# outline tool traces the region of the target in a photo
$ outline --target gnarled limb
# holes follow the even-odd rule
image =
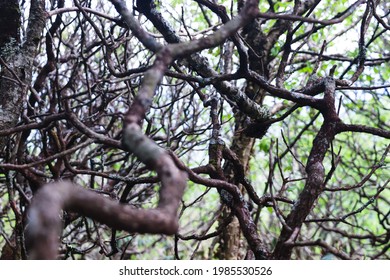
[[[324,89],[324,99],[318,99],[320,111],[324,118],[324,122],[320,130],[314,140],[312,148],[306,165],[307,179],[304,189],[300,194],[294,206],[286,220],[286,226],[283,227],[273,254],[273,259],[290,259],[293,247],[292,243],[297,237],[300,229],[304,221],[309,214],[319,196],[324,190],[325,171],[323,161],[326,153],[337,132],[337,126],[341,122],[337,115],[335,104],[334,92],[337,84],[333,78],[328,77],[323,79],[321,83]]]
[[[58,253],[59,237],[62,229],[61,212],[63,210],[77,212],[106,224],[116,229],[126,230],[130,232],[174,234],[178,228],[177,212],[186,183],[186,177],[185,173],[177,169],[170,158],[167,154],[162,154],[156,162],[156,169],[160,175],[162,186],[160,192],[160,201],[157,208],[148,210],[142,209],[138,209],[120,203],[93,192],[84,189],[69,182],[59,182],[46,185],[40,190],[34,198],[28,213],[28,224],[26,228],[27,238],[27,245],[30,253],[29,256],[32,259],[55,259]]]
[[[117,1],[111,0],[131,30],[145,46],[153,51],[158,51],[157,58],[152,67],[146,73],[137,97],[129,109],[124,119],[122,144],[125,149],[133,152],[136,157],[158,173],[162,183],[158,208],[149,210],[136,209],[110,200],[92,192],[79,188],[68,182],[61,182],[48,184],[39,191],[32,202],[28,215],[27,237],[30,250],[30,258],[37,259],[52,259],[56,257],[58,245],[58,237],[61,231],[61,221],[60,214],[61,210],[75,211],[118,229],[123,229],[131,232],[175,234],[178,228],[177,213],[186,183],[187,174],[178,169],[166,151],[159,147],[151,140],[142,133],[141,126],[146,113],[149,109],[156,89],[171,62],[175,59],[220,44],[256,16],[258,12],[257,1],[249,1],[241,13],[233,20],[228,22],[217,31],[207,37],[187,43],[175,44],[162,47],[147,34],[129,12],[123,1]]]

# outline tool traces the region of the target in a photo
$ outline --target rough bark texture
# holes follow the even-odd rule
[[[336,86],[333,78],[327,77],[322,80],[324,91],[324,99],[318,100],[320,111],[324,118],[324,122],[314,140],[312,148],[306,164],[307,180],[304,188],[286,220],[286,226],[283,227],[273,254],[273,259],[290,259],[292,252],[292,245],[298,235],[299,231],[321,193],[323,192],[324,188],[325,171],[323,163],[324,158],[337,132],[337,127],[341,122],[336,111],[334,94]]]
[[[27,93],[28,88],[32,81],[33,61],[36,55],[38,45],[45,22],[45,18],[44,1],[31,1],[30,16],[27,29],[25,41],[21,45],[20,41],[21,13],[18,0],[0,0],[0,102],[0,132],[15,127],[18,121],[23,108],[23,100]],[[7,258],[18,259],[22,258],[22,252],[23,240],[17,240],[17,236],[13,235],[9,243],[3,248],[2,257]],[[7,146],[8,137],[0,137],[0,156],[3,155]],[[21,221],[18,221],[17,227],[22,227]],[[23,236],[22,230],[18,230],[22,233],[18,236]],[[7,151],[14,152],[12,148]]]
[[[222,259],[226,259],[235,260],[243,258],[244,254],[242,251],[243,244],[240,243],[242,233],[240,224],[238,218],[235,216],[232,221],[225,229],[222,236],[223,238],[220,243],[220,253]],[[236,115],[235,136],[232,145],[231,150],[236,154],[238,159],[242,164],[246,172],[250,160],[252,149],[254,142],[254,138],[250,138],[245,136],[242,131],[245,124],[242,123],[241,118],[247,118],[243,116]],[[226,177],[231,183],[235,183],[234,169],[231,162],[224,167],[224,173]],[[231,210],[227,207],[222,211],[224,211],[223,216],[225,218],[229,215]],[[243,189],[241,185],[241,191]]]
[[[18,5],[18,1],[0,1],[0,8],[1,12],[4,16],[0,16],[0,26],[8,30],[0,35],[0,46],[1,52],[0,56],[2,60],[0,86],[0,130],[8,129],[15,126],[19,118],[23,105],[23,99],[31,82],[31,78],[33,67],[33,61],[36,55],[37,49],[45,22],[45,16],[44,1],[35,0],[31,2],[30,15],[27,30],[27,38],[21,46],[19,43],[20,13]],[[0,137],[0,152],[4,149],[7,139]]]

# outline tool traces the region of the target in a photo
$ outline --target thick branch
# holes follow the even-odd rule
[[[314,206],[317,199],[324,189],[324,185],[325,171],[323,163],[324,158],[327,151],[336,134],[337,126],[340,122],[336,112],[335,105],[334,95],[336,84],[335,80],[327,77],[323,81],[325,90],[324,97],[321,101],[320,111],[324,117],[324,122],[320,130],[314,139],[312,148],[306,165],[307,179],[304,189],[300,194],[294,206],[286,220],[286,226],[284,226],[280,235],[273,254],[273,258],[278,259],[290,259],[293,248],[289,244],[295,240],[304,221]]]
[[[220,44],[258,14],[257,1],[249,1],[242,13],[233,20],[227,23],[213,34],[205,38],[188,43],[169,45],[163,48],[145,32],[127,9],[123,1],[111,1],[117,10],[123,17],[133,32],[144,45],[153,51],[160,50],[152,67],[146,73],[137,97],[126,115],[124,122],[122,143],[125,148],[133,153],[150,168],[157,171],[162,183],[158,208],[154,210],[135,210],[128,206],[122,206],[85,190],[75,188],[71,183],[54,183],[43,188],[34,199],[30,209],[29,216],[28,237],[30,241],[31,253],[30,258],[47,259],[55,258],[58,245],[58,236],[61,230],[61,222],[59,216],[61,209],[78,212],[119,229],[124,229],[130,231],[173,234],[178,228],[176,215],[186,183],[186,174],[178,169],[166,151],[159,147],[141,132],[141,122],[150,107],[156,89],[171,62],[178,57],[183,56]],[[83,125],[70,113],[70,118],[74,124],[78,124],[79,129],[83,129]],[[90,131],[90,136],[100,139],[104,137]],[[242,206],[239,211],[246,210]]]
[[[178,228],[177,212],[186,183],[186,177],[184,173],[179,171],[174,171],[173,163],[166,157],[161,159],[160,167],[162,175],[161,176],[163,186],[160,193],[160,202],[158,208],[149,210],[134,208],[128,205],[124,205],[98,194],[74,185],[69,182],[62,182],[49,184],[40,189],[36,196],[35,196],[28,214],[28,223],[26,229],[27,239],[27,243],[30,253],[29,257],[32,259],[55,259],[58,253],[59,237],[62,227],[61,216],[61,210],[76,212],[94,219],[116,229],[126,230],[130,232],[174,234]]]
[[[337,133],[346,132],[358,132],[370,134],[390,139],[390,131],[388,130],[361,125],[347,124],[341,123],[343,124],[338,125],[337,132]]]
[[[268,110],[249,98],[246,93],[226,81],[218,81],[212,81],[213,86],[217,89],[219,93],[223,96],[230,102],[235,104],[239,109],[250,117],[256,120],[261,120],[268,117]],[[174,44],[182,42],[180,38],[169,24],[165,21],[160,13],[154,7],[144,7],[140,10],[147,17],[162,34],[168,43]],[[216,71],[209,66],[208,60],[198,53],[193,53],[187,57],[182,61],[186,66],[188,63],[190,68],[195,70],[198,74],[204,78],[204,82],[206,82],[217,75]],[[141,3],[144,1],[138,1]]]

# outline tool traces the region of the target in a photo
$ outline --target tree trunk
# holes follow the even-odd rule
[[[0,131],[5,131],[14,128],[17,124],[24,106],[27,107],[22,100],[26,100],[26,95],[32,80],[33,64],[37,51],[41,36],[45,23],[45,0],[32,0],[31,5],[28,24],[26,32],[26,36],[23,43],[20,42],[21,14],[18,0],[0,0]],[[15,227],[20,229],[15,233],[15,231],[9,241],[2,249],[1,258],[9,258],[20,259],[24,255],[21,246],[24,238],[23,233],[22,217],[15,205],[14,211],[16,216],[20,215],[16,221]],[[9,162],[14,162],[18,159],[15,154],[16,144],[8,145],[13,148],[6,150],[10,138],[4,137],[0,137],[0,158],[5,159]],[[12,197],[9,197],[10,203],[14,203]]]

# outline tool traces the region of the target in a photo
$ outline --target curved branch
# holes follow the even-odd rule
[[[330,77],[323,78],[324,93],[324,97],[321,101],[320,111],[325,119],[313,142],[313,145],[308,158],[306,166],[307,178],[304,188],[300,194],[292,210],[286,219],[287,226],[283,227],[273,253],[273,259],[290,259],[292,252],[291,242],[295,242],[301,227],[314,205],[319,196],[324,190],[325,169],[323,162],[326,153],[336,134],[337,125],[341,122],[336,113],[334,93],[336,86],[336,81]]]
[[[363,125],[359,125],[349,124],[340,123],[337,127],[337,133],[346,132],[358,132],[370,134],[386,138],[386,139],[390,139],[390,131],[385,129],[375,128]]]
[[[177,232],[178,226],[177,212],[186,183],[186,177],[184,173],[177,170],[170,159],[166,157],[161,160],[159,167],[161,175],[162,185],[160,193],[160,201],[157,208],[148,210],[134,208],[128,205],[121,204],[96,193],[84,189],[69,182],[61,182],[49,184],[40,189],[34,198],[28,213],[28,223],[26,228],[27,246],[30,252],[29,258],[34,259],[53,259],[57,256],[59,241],[59,237],[62,227],[61,214],[61,210],[76,212],[92,218],[116,229],[125,230],[131,232],[173,234]]]
[[[227,81],[218,78],[216,72],[209,64],[206,58],[197,53],[192,53],[192,54],[184,58],[184,64],[189,64],[189,67],[195,70],[203,79],[197,82],[204,84],[212,83],[213,85],[221,95],[225,97],[228,102],[236,105],[239,109],[250,117],[256,120],[262,120],[268,117],[268,110],[249,98],[246,93]],[[163,18],[161,14],[155,8],[147,7],[140,10],[154,25],[163,35],[167,42],[173,44],[177,44],[182,42],[181,38],[177,35],[173,29]],[[244,54],[240,54],[240,59],[244,58]],[[139,2],[143,4],[143,1]]]
[[[174,44],[163,47],[153,38],[148,35],[127,9],[123,1],[110,0],[134,34],[145,46],[153,51],[159,51],[152,67],[146,73],[137,97],[129,109],[124,119],[122,145],[126,149],[130,151],[151,169],[157,172],[161,180],[160,198],[157,208],[152,210],[141,210],[122,205],[66,182],[51,183],[42,188],[34,198],[29,211],[27,236],[29,240],[30,258],[37,259],[52,259],[56,257],[58,245],[58,236],[61,231],[61,223],[60,214],[61,210],[75,211],[119,229],[144,233],[159,233],[172,234],[176,233],[178,228],[177,213],[186,184],[187,174],[179,170],[167,152],[142,133],[141,127],[145,114],[150,108],[155,91],[170,64],[175,58],[193,53],[220,44],[257,15],[258,11],[258,1],[253,0],[249,1],[236,18],[228,22],[212,35],[188,43]],[[78,129],[86,130],[91,137],[106,141],[105,137],[86,129],[74,115],[68,114],[73,124],[78,125]],[[251,245],[257,248],[255,252],[262,256],[264,249],[257,238],[253,238]],[[250,215],[245,206],[241,205],[236,210],[238,216]],[[251,226],[250,231],[256,230]]]

